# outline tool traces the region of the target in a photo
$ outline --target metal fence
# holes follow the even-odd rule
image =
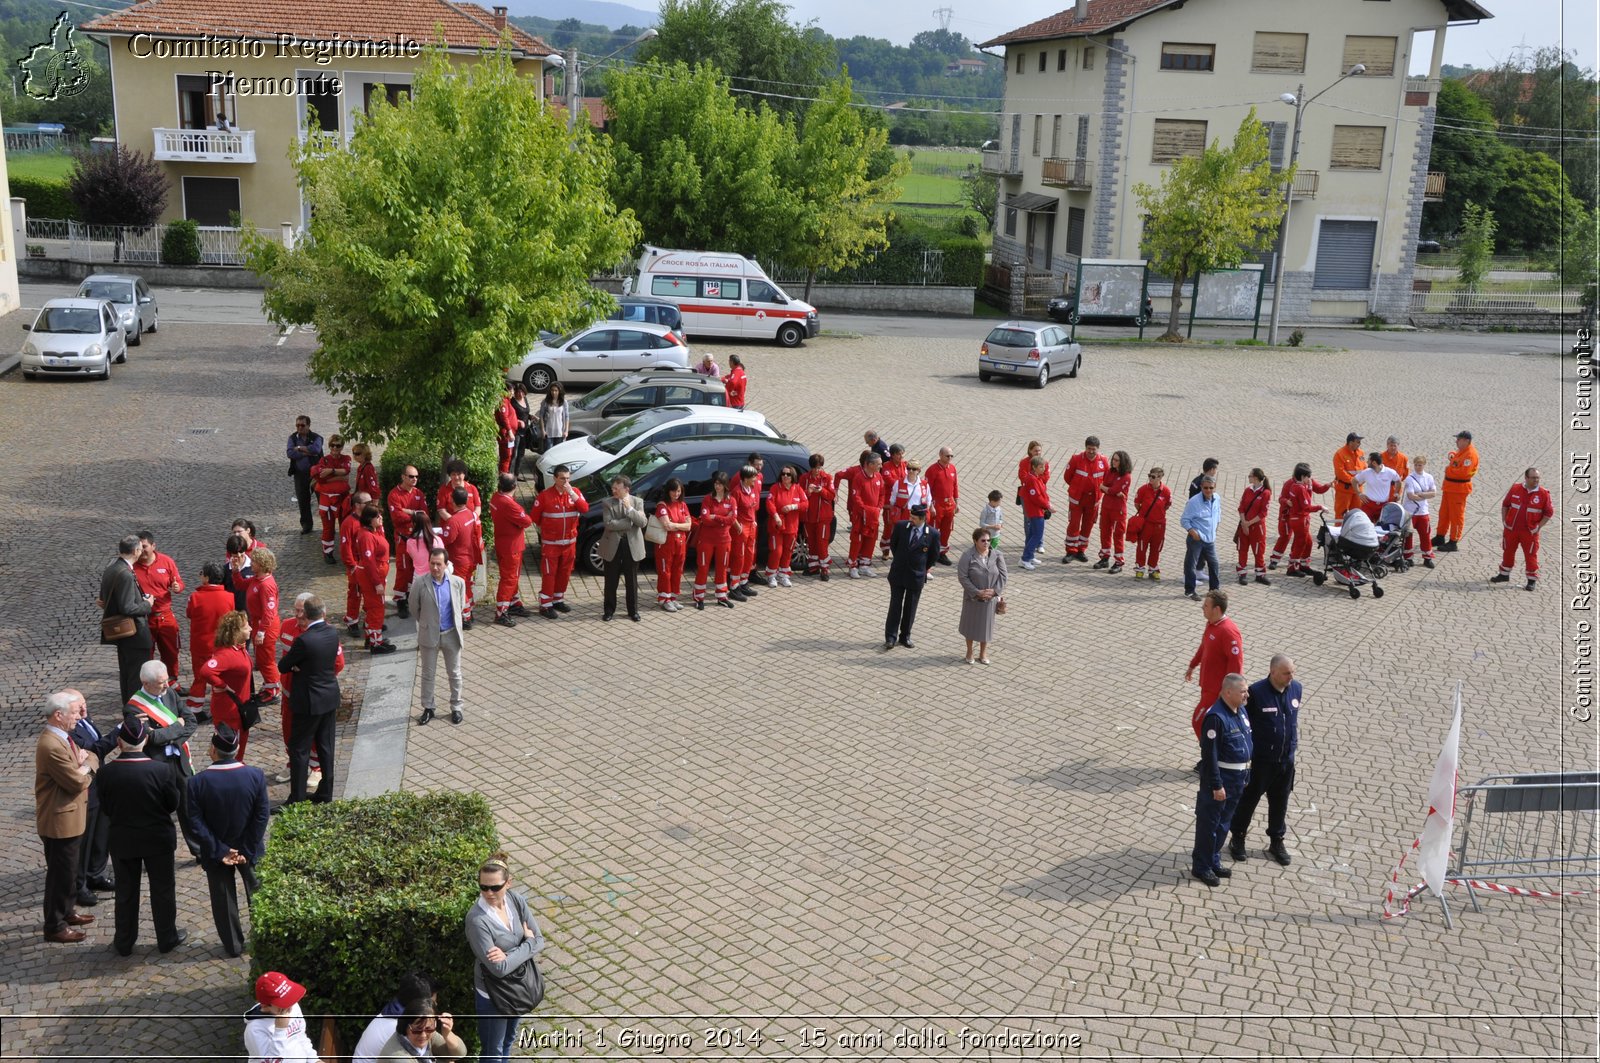
[[[1580,288],[1564,288],[1557,283],[1542,284],[1534,282],[1520,287],[1500,287],[1470,290],[1416,290],[1412,292],[1410,310],[1414,313],[1439,314],[1478,311],[1496,312],[1541,311],[1560,313],[1576,313],[1582,308],[1583,294]]]
[[[1460,814],[1460,839],[1449,874],[1453,878],[1544,882],[1553,891],[1570,890],[1573,877],[1600,882],[1600,772],[1494,775],[1458,790],[1457,803]],[[1475,911],[1480,910],[1475,886],[1468,880],[1467,887]]]
[[[170,225],[160,224],[144,227],[90,225],[79,222],[28,217],[26,239],[55,242],[57,247],[45,249],[61,251],[72,260],[95,263],[158,264],[161,260],[161,248]],[[244,266],[243,238],[248,228],[217,226],[199,226],[197,230],[201,249],[200,264],[208,266]],[[279,232],[256,229],[266,239],[278,243],[282,238]]]

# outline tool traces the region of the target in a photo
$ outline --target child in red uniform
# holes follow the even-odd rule
[[[357,574],[366,607],[365,618],[367,648],[374,654],[394,653],[396,647],[384,637],[385,619],[385,593],[389,572],[391,551],[383,529],[382,511],[378,506],[370,504],[362,510],[355,551],[357,558]]]
[[[682,608],[678,601],[685,562],[689,535],[693,528],[693,521],[688,505],[683,499],[683,485],[675,476],[665,483],[665,498],[656,506],[655,517],[667,534],[666,541],[656,546],[655,557],[657,579],[658,603],[663,611],[676,612]]]
[[[1025,544],[1020,564],[1024,569],[1033,570],[1038,566],[1035,557],[1043,542],[1045,521],[1054,514],[1048,491],[1046,464],[1041,456],[1031,459],[1030,470],[1022,476],[1021,485],[1025,527]]]
[[[729,491],[729,482],[726,473],[719,470],[713,475],[710,493],[703,499],[701,512],[696,527],[696,551],[697,565],[693,596],[696,609],[703,610],[707,580],[714,570],[716,603],[731,609],[735,606],[728,598],[728,577],[733,525],[737,519],[737,508]]]

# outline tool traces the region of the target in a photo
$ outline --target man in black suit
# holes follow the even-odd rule
[[[79,849],[77,873],[77,902],[80,907],[94,906],[99,902],[94,891],[113,892],[115,885],[109,874],[109,820],[100,813],[98,777],[94,777],[89,784],[86,827]],[[77,719],[70,734],[78,746],[90,752],[102,763],[117,746],[116,729],[100,730],[89,717],[86,699],[78,690],[68,689],[63,692],[72,699]]]
[[[189,935],[176,927],[175,853],[178,836],[173,819],[180,802],[181,779],[169,763],[154,761],[143,753],[149,732],[141,716],[127,717],[117,731],[119,755],[99,773],[103,811],[111,820],[110,852],[116,875],[114,948],[121,956],[129,956],[137,939],[142,874],[148,874],[152,913],[159,952],[168,953],[183,943]]]
[[[124,718],[143,717],[148,731],[146,754],[152,761],[168,763],[179,775],[180,784],[194,773],[191,760],[189,741],[197,726],[195,715],[183,702],[177,689],[171,683],[166,665],[158,659],[152,659],[140,667],[141,688],[124,706]],[[178,824],[191,855],[198,858],[199,852],[190,831],[185,813],[185,792],[181,788]]]
[[[244,882],[247,904],[258,886],[253,868],[264,853],[264,835],[269,816],[267,781],[261,769],[237,762],[238,735],[226,725],[219,725],[211,740],[211,766],[187,780],[187,810],[189,829],[200,848],[200,862],[207,876],[212,914],[223,950],[230,957],[240,956],[245,944],[239,917],[235,871]]]
[[[322,804],[333,800],[335,768],[334,741],[336,712],[340,704],[340,691],[336,669],[340,645],[338,633],[325,622],[325,607],[320,597],[313,595],[305,599],[302,607],[307,626],[278,661],[279,672],[294,675],[291,693],[290,795],[287,804],[305,800],[311,749],[314,743],[323,776],[311,800]]]
[[[890,537],[892,560],[888,576],[890,591],[890,605],[886,621],[884,649],[889,650],[897,644],[907,648],[914,648],[910,638],[921,593],[929,570],[936,561],[939,551],[939,537],[937,531],[926,526],[927,506],[919,504],[910,508],[911,519],[896,522]]]
[[[103,571],[99,596],[103,611],[103,619],[119,616],[129,617],[135,622],[133,635],[117,640],[108,639],[102,631],[101,644],[114,644],[117,648],[121,700],[125,703],[140,686],[139,667],[151,657],[154,644],[148,625],[148,619],[154,598],[140,591],[132,566],[140,551],[140,543],[136,535],[122,537],[118,545],[119,556]]]

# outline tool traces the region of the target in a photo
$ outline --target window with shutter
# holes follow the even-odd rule
[[[1041,74],[1047,70],[1047,51],[1041,50],[1038,55],[1038,70]]]
[[[1032,151],[1032,155],[1036,157],[1041,154],[1042,132],[1042,115],[1035,114],[1033,118]]]
[[[1251,68],[1253,72],[1284,73],[1304,73],[1308,35],[1303,33],[1255,32]]]
[[[1087,70],[1094,69],[1096,47],[1087,45],[1083,48],[1082,55],[1082,69]]]
[[[1051,148],[1050,153],[1051,157],[1060,157],[1060,144],[1062,125],[1062,115],[1055,115],[1053,118],[1051,140]]]
[[[1077,126],[1075,148],[1075,157],[1081,159],[1087,159],[1088,151],[1089,119],[1087,115],[1080,115],[1077,119]]]
[[[1392,36],[1368,36],[1348,35],[1345,39],[1342,70],[1349,71],[1355,64],[1362,64],[1366,68],[1362,76],[1369,77],[1385,77],[1394,75],[1397,46],[1397,38]]]
[[[1215,44],[1177,43],[1163,43],[1161,53],[1160,68],[1164,70],[1172,70],[1208,72],[1214,69]]]
[[[1373,126],[1335,125],[1330,156],[1330,169],[1376,171],[1382,169],[1382,157],[1385,140],[1386,126]]]
[[[1066,71],[1067,57],[1067,50],[1063,48],[1058,50],[1057,57],[1057,72]]]
[[[1269,161],[1272,171],[1277,172],[1286,168],[1289,149],[1288,142],[1290,123],[1281,121],[1266,122],[1269,142]]]
[[[1083,254],[1083,247],[1086,213],[1083,208],[1068,208],[1068,222],[1066,244],[1066,249],[1069,254],[1080,256]]]
[[[1024,61],[1025,53],[1018,51],[1016,58],[1016,66],[1015,73],[1021,76],[1024,72]]]
[[[1207,122],[1203,120],[1186,120],[1156,119],[1154,125],[1152,163],[1169,163],[1187,156],[1197,156],[1203,153],[1206,141]]]

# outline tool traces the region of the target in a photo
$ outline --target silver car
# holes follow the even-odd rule
[[[21,348],[21,368],[25,378],[34,379],[40,376],[86,376],[109,381],[111,364],[126,362],[128,342],[111,303],[96,299],[68,298],[50,300],[42,307],[33,323],[22,327],[32,334]]]
[[[140,346],[144,332],[157,333],[159,322],[158,305],[152,292],[141,276],[103,273],[91,275],[82,282],[76,294],[79,298],[102,299],[111,303],[125,332],[129,346]]]
[[[689,352],[681,337],[664,326],[650,323],[603,320],[554,340],[542,341],[507,370],[507,382],[521,381],[531,393],[545,393],[558,380],[564,387],[601,384],[619,375],[660,366],[689,368]]]
[[[996,375],[1030,379],[1037,388],[1044,388],[1054,375],[1077,376],[1082,360],[1081,346],[1070,340],[1065,329],[1049,322],[1007,321],[995,327],[981,345],[979,359],[979,379],[986,382]]]

